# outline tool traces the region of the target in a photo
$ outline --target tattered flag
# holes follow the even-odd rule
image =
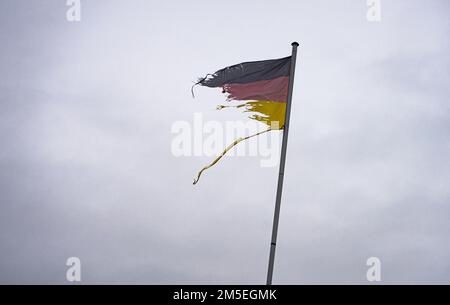
[[[253,114],[249,118],[259,121],[268,125],[268,129],[246,137],[237,139],[232,143],[212,162],[201,170],[194,181],[194,185],[198,182],[200,177],[204,171],[214,165],[232,148],[240,142],[269,131],[283,129],[284,125],[289,81],[289,77],[291,62],[291,56],[285,58],[270,60],[248,62],[237,64],[217,71],[202,78],[193,86],[192,91],[194,97],[193,90],[195,85],[217,88],[222,88],[222,93],[226,93],[226,101],[244,101],[244,103],[237,105],[219,105],[216,109],[221,109],[231,107],[244,109],[244,112],[249,112]]]

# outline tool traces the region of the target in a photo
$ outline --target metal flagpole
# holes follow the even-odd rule
[[[280,161],[278,182],[277,189],[275,208],[271,241],[269,261],[267,277],[267,285],[272,285],[272,280],[274,264],[276,246],[278,227],[280,210],[282,193],[285,164],[288,136],[290,116],[292,96],[294,79],[297,49],[299,45],[297,42],[292,42],[292,54],[291,58],[290,71],[288,92],[286,110],[282,144],[281,157]]]

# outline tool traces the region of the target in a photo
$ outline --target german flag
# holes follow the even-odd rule
[[[219,161],[222,156],[239,142],[272,130],[278,130],[283,129],[284,125],[291,63],[291,56],[285,58],[241,63],[221,69],[212,74],[208,74],[203,78],[199,79],[194,85],[199,85],[214,88],[221,88],[226,97],[226,101],[243,101],[244,103],[232,106],[226,105],[219,105],[216,109],[221,109],[231,107],[244,109],[244,112],[253,113],[249,118],[265,123],[270,127],[266,130],[244,138],[239,138],[232,143],[210,164],[201,170],[193,183],[196,184],[204,170],[208,169]]]

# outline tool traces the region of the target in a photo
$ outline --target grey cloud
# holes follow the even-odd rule
[[[201,88],[193,101],[188,89],[198,75],[243,61],[287,56],[292,39],[301,41],[293,108],[274,282],[285,284],[328,283],[366,283],[366,258],[373,256],[381,258],[383,283],[446,283],[450,280],[449,215],[450,196],[448,82],[448,2],[382,1],[382,23],[367,23],[365,0],[357,4],[353,1],[283,1],[274,3],[242,4],[230,23],[228,10],[212,2],[195,3],[132,1],[84,1],[81,23],[66,22],[64,1],[32,2],[7,0],[0,3],[0,69],[0,283],[65,283],[65,260],[71,256],[81,257],[83,283],[217,284],[221,283],[264,284],[276,186],[277,168],[260,168],[258,157],[226,158],[194,188],[191,183],[196,172],[210,157],[172,157],[170,125],[176,120],[192,121],[194,112],[202,112],[205,120],[232,120],[243,118],[228,112],[215,112],[215,106],[223,101],[219,91]]]

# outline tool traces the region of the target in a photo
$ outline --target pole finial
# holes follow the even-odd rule
[[[299,44],[299,43],[295,41],[290,44],[293,46],[297,46],[298,48]]]

